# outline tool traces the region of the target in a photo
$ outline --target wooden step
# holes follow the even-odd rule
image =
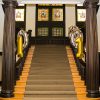
[[[26,90],[26,91],[30,90],[31,91],[54,91],[52,90],[59,91],[72,91],[76,88],[73,87],[73,85],[27,85]]]
[[[25,95],[76,95],[76,92],[74,91],[27,91],[26,90]]]
[[[35,84],[40,85],[38,84],[45,85],[59,85],[63,84],[61,85],[71,84],[69,85],[74,84],[72,80],[29,80],[28,79],[27,84],[28,84],[32,85],[30,84],[37,85]]]
[[[24,100],[77,100],[77,98],[73,95],[67,96],[69,95],[32,95],[31,97],[31,94],[29,99],[29,97],[25,97]]]

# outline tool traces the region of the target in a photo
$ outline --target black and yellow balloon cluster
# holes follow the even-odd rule
[[[18,33],[17,38],[17,56],[19,57],[23,57],[23,51],[28,45],[28,40],[29,42],[28,37],[27,31],[26,33],[25,31],[21,29]]]

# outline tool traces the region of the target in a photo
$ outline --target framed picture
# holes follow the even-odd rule
[[[52,9],[52,21],[63,21],[63,9],[59,8],[56,8]]]
[[[16,9],[15,12],[15,21],[24,21],[24,9]]]
[[[77,9],[77,21],[80,22],[84,22],[86,19],[86,9]]]
[[[49,10],[47,9],[38,9],[38,21],[48,21],[49,19]]]

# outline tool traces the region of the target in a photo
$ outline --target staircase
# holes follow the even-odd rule
[[[72,78],[71,72],[67,56],[66,51],[66,50],[65,46],[59,45],[37,45],[35,48],[34,56],[33,57],[31,66],[29,74],[25,91],[24,100],[77,100],[76,94],[73,81]]]

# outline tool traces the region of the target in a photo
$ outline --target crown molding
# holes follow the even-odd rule
[[[0,0],[0,4],[3,4],[2,0]]]
[[[19,2],[17,3],[28,4],[81,4],[85,1],[83,0],[54,0],[56,1],[52,0],[16,0]]]

